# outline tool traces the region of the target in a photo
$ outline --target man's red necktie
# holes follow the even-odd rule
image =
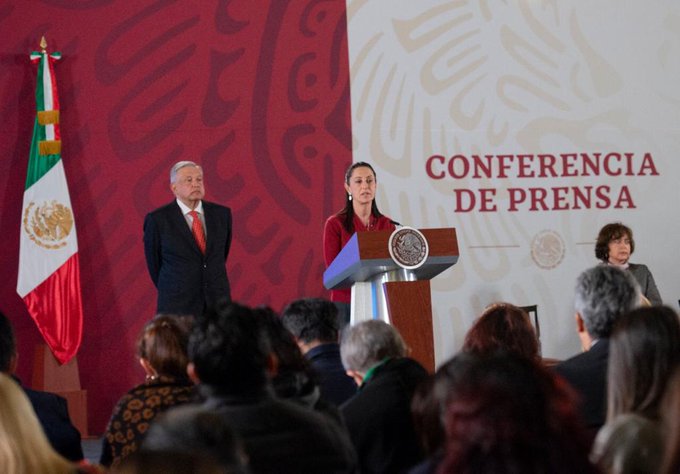
[[[194,209],[188,213],[192,216],[192,232],[198,246],[202,253],[205,254],[206,250],[206,240],[204,230],[198,214]]]

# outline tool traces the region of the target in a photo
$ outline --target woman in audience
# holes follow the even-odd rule
[[[652,275],[650,271],[646,265],[629,263],[629,259],[635,249],[635,244],[632,230],[628,227],[621,223],[611,223],[604,226],[600,231],[597,238],[595,249],[595,253],[596,257],[605,264],[616,266],[630,271],[637,281],[648,304],[657,305],[662,305],[662,300]]]
[[[488,354],[501,350],[533,360],[540,361],[539,345],[535,330],[527,313],[522,309],[509,303],[495,303],[487,307],[467,333],[464,342],[463,351],[476,353],[481,355]]]
[[[378,209],[375,199],[377,184],[376,173],[370,164],[363,162],[355,162],[347,170],[344,177],[345,199],[345,204],[343,209],[329,217],[326,221],[323,233],[323,245],[324,257],[326,268],[330,265],[354,233],[362,231],[395,230],[395,223],[388,217],[383,215]],[[339,315],[345,323],[349,322],[351,293],[350,289],[331,290],[331,299],[338,308]]]
[[[527,313],[522,309],[509,303],[494,303],[486,308],[467,333],[464,341],[463,352],[483,356],[500,352],[513,354],[534,361],[540,361],[539,346],[535,331]],[[441,459],[445,436],[443,421],[441,415],[453,379],[450,372],[456,370],[456,364],[451,360],[440,367],[437,372],[417,389],[411,404],[414,425],[422,447],[429,459],[410,471],[414,474],[431,472]]]
[[[20,387],[7,375],[0,373],[0,473],[5,474],[75,474],[79,472],[99,472],[96,468],[89,466],[77,466],[61,456],[54,450],[46,437],[28,398]]]
[[[483,356],[463,352],[446,365],[447,389],[444,417],[446,438],[443,457],[435,472],[464,474],[533,473],[594,473],[598,470],[588,460],[588,440],[586,430],[577,413],[573,394],[560,378],[533,360],[512,354],[496,354]]]
[[[662,468],[660,472],[663,474],[675,474],[680,473],[680,367],[677,367],[671,379],[668,384],[662,405],[661,415],[664,421],[666,432],[666,446]]]
[[[433,472],[439,464],[443,456],[443,448],[446,437],[443,424],[442,414],[445,407],[446,397],[449,391],[451,378],[449,372],[456,359],[452,359],[442,365],[434,374],[430,376],[417,387],[411,402],[411,410],[415,432],[426,459],[422,462],[409,470],[409,474],[424,474]]]
[[[115,407],[103,438],[101,464],[105,466],[114,465],[126,456],[137,450],[149,425],[158,414],[173,406],[191,401],[194,394],[194,387],[187,375],[187,355],[188,329],[186,321],[172,315],[159,315],[145,326],[138,340],[137,349],[140,364],[146,373],[146,381],[127,392],[120,400]]]
[[[640,308],[624,315],[617,321],[610,339],[607,386],[608,394],[608,405],[607,422],[598,433],[591,457],[605,472],[617,474],[639,472],[654,473],[659,472],[663,453],[664,437],[660,414],[660,407],[669,379],[680,363],[680,322],[676,313],[668,307],[658,306]]]
[[[269,307],[261,307],[254,310],[260,324],[260,328],[267,339],[272,352],[273,362],[271,377],[271,384],[277,396],[315,410],[329,416],[342,425],[340,412],[336,406],[321,397],[321,391],[310,363],[303,355],[292,334],[287,330],[278,316]]]
[[[411,411],[413,419],[413,425],[420,445],[426,457],[436,456],[443,444],[444,436],[443,427],[441,421],[440,401],[435,398],[435,393],[434,386],[436,382],[436,375],[431,375],[417,386],[411,401]]]

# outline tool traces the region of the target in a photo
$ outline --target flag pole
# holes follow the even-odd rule
[[[28,161],[20,226],[20,249],[17,289],[45,342],[36,346],[33,363],[32,388],[56,393],[66,399],[72,421],[83,437],[87,437],[87,392],[81,388],[76,355],[81,342],[83,317],[77,236],[75,222],[61,152],[60,106],[54,64],[61,56],[59,52],[48,53],[44,34],[40,41],[40,51],[31,52],[31,61],[38,66],[36,85],[36,114]]]

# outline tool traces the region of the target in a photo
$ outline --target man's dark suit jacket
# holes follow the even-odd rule
[[[177,202],[173,202],[147,214],[144,224],[144,246],[147,265],[151,278],[158,290],[157,313],[173,313],[199,315],[208,307],[223,299],[230,300],[230,288],[225,265],[232,239],[232,220],[230,208],[204,201],[203,208],[206,230],[206,256],[202,254],[198,246]]]
[[[63,456],[72,461],[79,461],[83,459],[83,453],[81,443],[81,436],[79,432],[73,425],[70,419],[68,412],[67,404],[64,398],[52,393],[37,391],[22,387],[27,395],[40,422],[48,439],[55,450]]]
[[[606,383],[609,352],[609,339],[601,339],[587,351],[577,355],[556,365],[554,370],[570,384],[580,397],[580,406],[582,415],[591,433],[595,433],[604,424],[606,416]]]
[[[342,364],[339,344],[335,343],[325,343],[311,349],[304,354],[318,377],[322,398],[338,406],[342,404],[357,392],[357,387],[353,379],[347,375],[345,370]]]
[[[249,460],[249,472],[256,474],[274,473],[279,474],[300,474],[305,473],[342,474],[358,472],[355,452],[343,426],[331,417],[293,402],[277,398],[267,389],[253,391],[242,395],[209,395],[203,406],[211,412],[219,415],[241,440]]]

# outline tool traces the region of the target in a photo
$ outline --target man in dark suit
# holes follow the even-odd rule
[[[344,402],[356,393],[357,387],[353,379],[347,375],[341,361],[338,340],[338,331],[339,323],[337,306],[332,302],[319,298],[310,298],[293,301],[282,311],[282,321],[285,326],[292,334],[305,357],[309,361],[318,377],[322,397],[338,406]]]
[[[640,303],[640,293],[638,285],[632,275],[613,266],[600,265],[585,271],[578,277],[575,293],[576,327],[584,352],[562,362],[555,366],[555,370],[574,388],[580,397],[582,415],[593,437],[606,420],[606,383],[609,352],[609,338],[615,323],[621,315],[635,308]]]
[[[72,423],[69,416],[66,400],[62,397],[52,393],[28,389],[22,386],[31,403],[39,421],[50,443],[57,452],[68,459],[74,461],[79,461],[83,459],[83,453],[81,443],[81,435]],[[16,349],[16,342],[13,329],[9,320],[4,314],[0,313],[0,372],[10,375],[21,385],[19,379],[13,376],[18,356]]]
[[[223,299],[230,300],[230,288],[225,265],[232,239],[232,216],[229,208],[202,200],[205,194],[202,168],[193,162],[181,160],[172,167],[170,175],[170,186],[176,198],[173,202],[149,213],[144,221],[144,246],[147,265],[151,278],[158,290],[157,312],[199,315],[208,307]]]

